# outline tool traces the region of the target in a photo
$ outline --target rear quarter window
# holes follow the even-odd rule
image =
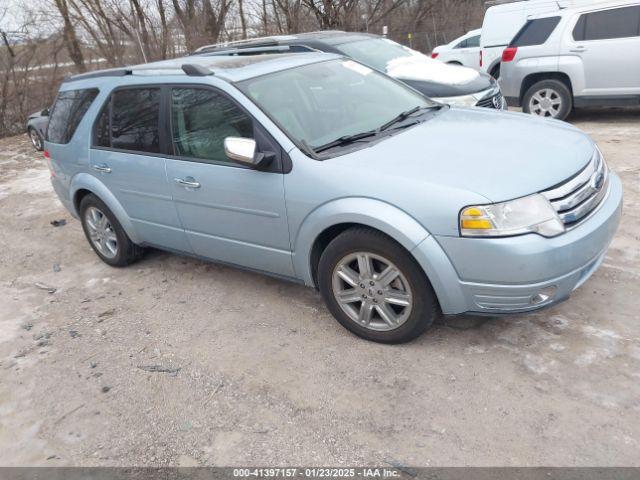
[[[548,17],[538,19],[528,20],[525,24],[515,36],[509,46],[514,47],[519,47],[541,45],[546,42],[560,21],[560,16]]]
[[[71,90],[60,92],[57,97],[50,115],[46,138],[48,142],[59,144],[65,144],[69,143],[82,119],[98,94],[98,89],[82,89],[78,90]]]

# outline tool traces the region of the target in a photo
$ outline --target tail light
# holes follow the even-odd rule
[[[434,52],[431,53],[431,58],[435,59],[436,58],[440,55],[438,54],[440,53]]]
[[[509,47],[505,48],[502,54],[502,62],[510,62],[515,58],[517,51],[517,47]]]
[[[54,170],[53,165],[51,161],[51,156],[50,154],[46,149],[43,153],[46,160],[47,160],[47,164],[49,168],[51,175],[51,177],[55,177],[56,175]]]
[[[479,52],[479,66],[482,67],[483,65],[483,53],[481,49]]]

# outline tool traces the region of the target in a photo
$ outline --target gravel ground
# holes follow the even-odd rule
[[[77,222],[61,207],[51,188],[42,155],[33,152],[25,136],[0,140],[0,465],[352,465],[399,463],[417,466],[536,466],[640,466],[640,158],[640,110],[585,110],[571,120],[596,138],[611,166],[621,176],[625,189],[625,208],[621,227],[601,268],[568,302],[535,314],[498,319],[446,318],[415,342],[395,347],[368,343],[349,334],[330,317],[316,291],[275,279],[153,250],[140,263],[125,269],[113,269],[100,262],[90,249]],[[66,219],[65,226],[53,227],[51,220]]]

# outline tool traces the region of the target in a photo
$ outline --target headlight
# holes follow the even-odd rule
[[[517,235],[528,233],[537,233],[546,237],[551,237],[564,233],[565,227],[552,206],[546,198],[539,194],[535,194],[514,200],[495,204],[465,207],[460,214],[460,230],[462,236],[475,237],[497,237]]]
[[[442,103],[455,106],[468,107],[472,107],[476,105],[478,101],[475,95],[471,94],[471,95],[458,96],[454,97],[450,97],[436,98],[436,100]]]
[[[481,100],[488,97],[494,96],[500,92],[499,86],[495,83],[492,87],[486,90],[472,94],[461,96],[450,97],[434,98],[439,102],[455,106],[470,107],[476,106],[477,102]]]

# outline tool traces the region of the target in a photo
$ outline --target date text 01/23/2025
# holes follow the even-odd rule
[[[290,478],[296,477],[311,478],[393,478],[400,477],[401,473],[400,469],[386,468],[238,468],[233,470],[233,477],[240,478],[256,477],[267,478],[281,477]]]

